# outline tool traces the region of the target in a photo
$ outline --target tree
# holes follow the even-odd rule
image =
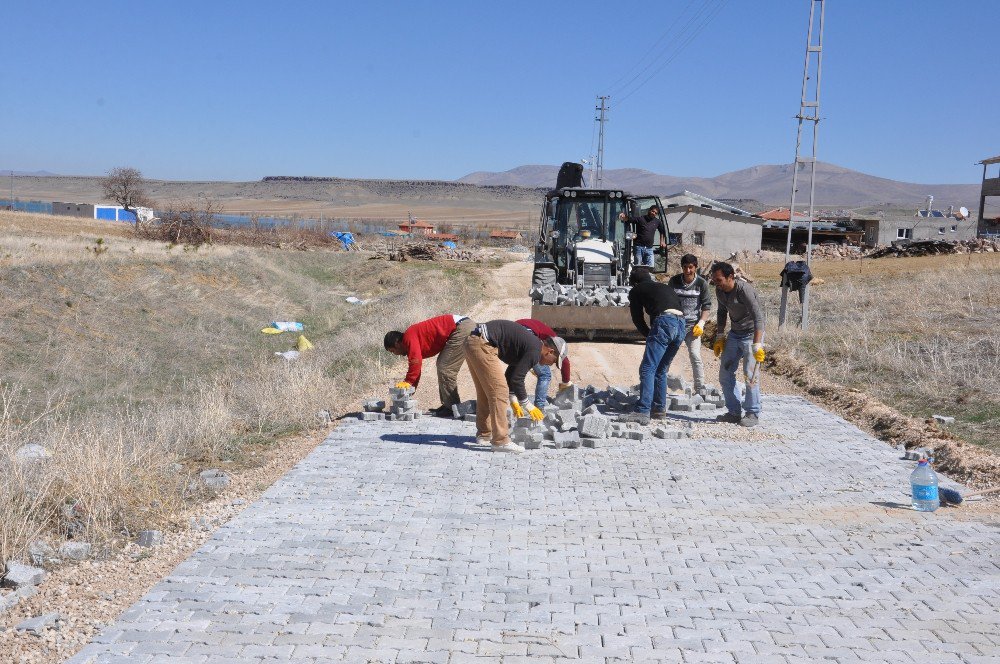
[[[140,218],[137,208],[142,207],[152,207],[153,204],[146,191],[147,183],[139,170],[131,167],[117,167],[108,172],[107,176],[101,181],[104,196],[118,204],[125,210],[133,214],[138,225]]]

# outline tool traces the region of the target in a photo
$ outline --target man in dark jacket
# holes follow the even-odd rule
[[[631,316],[637,330],[646,337],[646,347],[639,371],[641,394],[637,409],[624,419],[645,425],[649,423],[651,416],[660,420],[666,417],[667,374],[671,362],[684,340],[685,326],[680,300],[672,287],[654,280],[648,269],[635,268],[630,275],[631,288],[629,295]],[[644,313],[649,315],[650,323],[646,324]]]
[[[541,409],[547,405],[548,401],[547,397],[552,375],[550,367],[539,363],[532,370],[537,377],[534,401],[535,405]],[[558,336],[555,331],[544,323],[534,319],[518,319],[516,322],[526,327],[531,331],[542,341]],[[568,356],[563,358],[559,364],[561,372],[561,382],[557,389],[561,390],[572,385],[570,360]]]
[[[667,245],[667,232],[658,207],[654,205],[649,209],[645,215],[627,218],[624,212],[619,215],[620,220],[630,225],[634,228],[635,237],[633,241],[633,264],[638,265],[653,267],[655,263],[653,246],[656,232],[660,231],[660,239],[659,246],[664,249]]]
[[[542,411],[529,402],[524,377],[537,364],[550,365],[559,363],[566,355],[566,342],[557,336],[543,342],[527,328],[513,321],[495,320],[478,325],[470,334],[465,343],[466,360],[477,391],[477,444],[492,444],[493,451],[519,453],[525,449],[510,440],[507,413],[508,403],[518,418],[525,416],[525,403],[528,415],[537,422],[544,418]]]
[[[704,331],[704,324],[709,318],[712,306],[710,291],[708,281],[697,273],[698,263],[697,257],[691,254],[685,254],[681,260],[682,273],[672,276],[668,283],[679,296],[684,314],[686,329],[685,343],[688,349],[692,369],[694,389],[699,390],[705,386],[703,364],[701,356],[701,337]]]

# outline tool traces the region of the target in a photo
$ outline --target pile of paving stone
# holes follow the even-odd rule
[[[606,287],[602,286],[590,286],[579,288],[569,285],[550,284],[542,286],[534,286],[530,289],[529,294],[534,304],[573,306],[628,306],[629,302],[628,297],[629,287],[625,286]]]
[[[376,421],[380,420],[399,421],[412,421],[420,418],[422,414],[417,405],[417,401],[414,395],[415,389],[411,388],[389,388],[391,402],[389,413],[385,413],[386,402],[382,400],[368,400],[363,403],[364,412],[360,414],[363,421]]]

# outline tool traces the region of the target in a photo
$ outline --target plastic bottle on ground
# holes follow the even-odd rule
[[[936,474],[931,468],[928,459],[922,458],[910,476],[911,488],[911,503],[913,508],[918,511],[931,512],[937,510],[940,505],[938,487],[938,479]]]

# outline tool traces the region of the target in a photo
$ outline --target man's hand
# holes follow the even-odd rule
[[[752,347],[753,349],[753,356],[756,362],[760,363],[764,361],[765,357],[765,353],[764,348],[762,343],[754,343]]]
[[[527,413],[534,422],[538,422],[543,420],[545,416],[542,410],[540,410],[537,406],[531,405]]]
[[[404,380],[399,382],[395,385],[395,388],[400,389],[408,389],[413,388],[411,384]]]
[[[516,418],[521,418],[525,417],[525,413],[522,407],[516,399],[511,402],[511,407]]]
[[[619,220],[624,221],[626,220],[626,214],[623,212],[619,214]]]
[[[573,382],[568,382],[564,383],[560,383],[558,386],[558,390],[556,391],[561,391],[573,386]]]
[[[725,348],[726,342],[724,338],[716,338],[713,347],[713,351],[716,358],[720,357],[723,352]]]
[[[698,338],[702,336],[704,332],[704,321],[698,320],[692,329],[692,335],[694,338]]]

